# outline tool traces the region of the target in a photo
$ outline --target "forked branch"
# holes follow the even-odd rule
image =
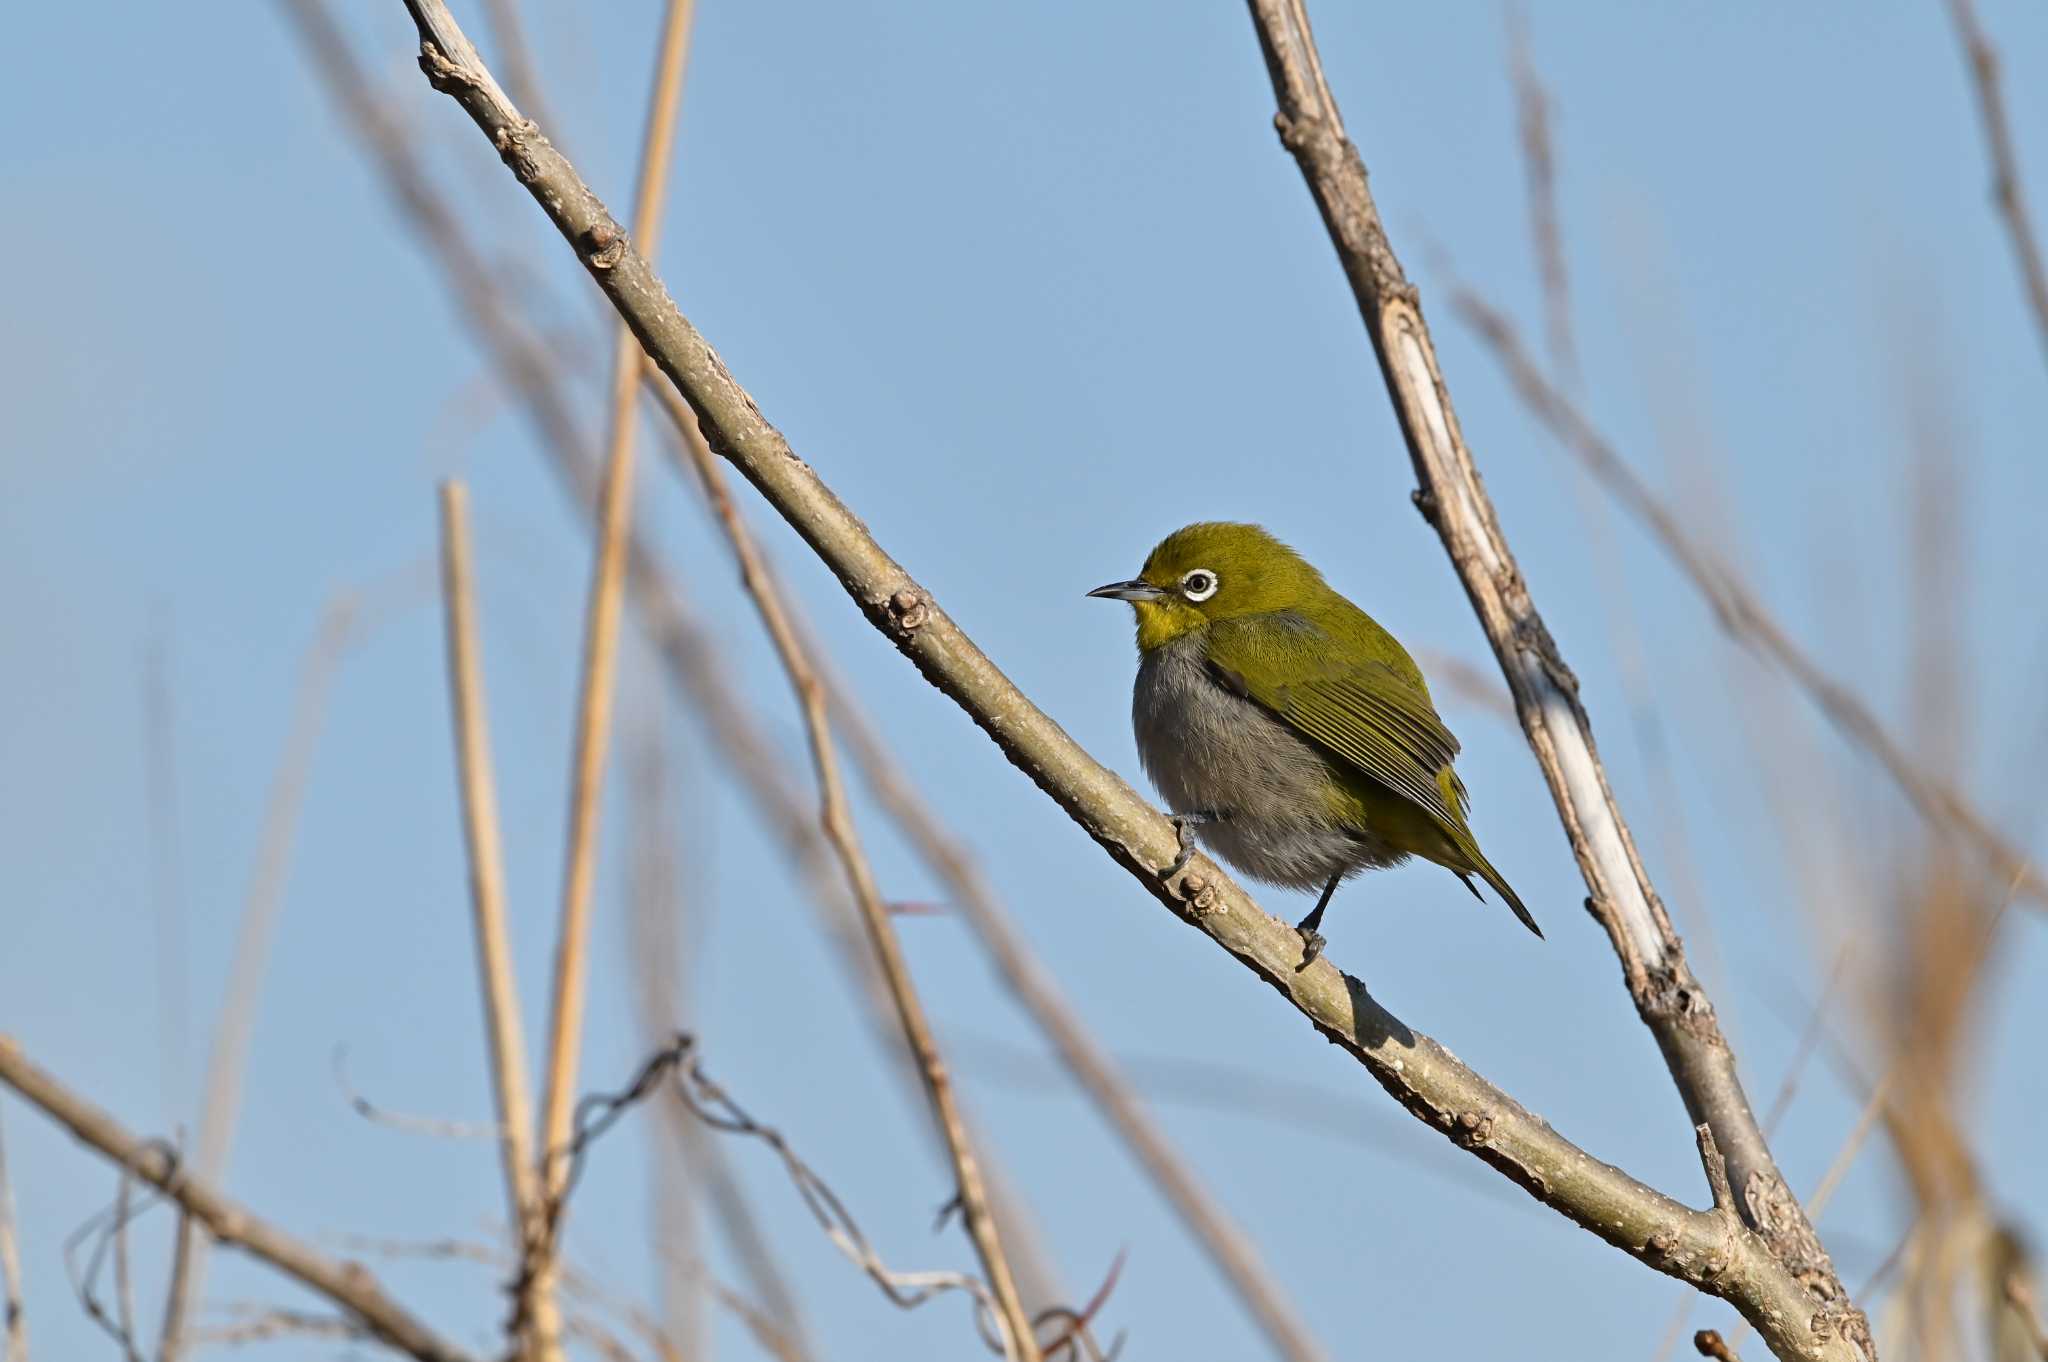
[[[1809,1285],[1813,1337],[1845,1340],[1872,1354],[1868,1324],[1850,1302],[1801,1205],[1780,1174],[1738,1078],[1734,1057],[1643,865],[1601,763],[1575,681],[1533,602],[1460,429],[1419,303],[1380,220],[1360,154],[1346,133],[1311,34],[1303,0],[1250,0],[1250,9],[1279,107],[1275,123],[1314,197],[1360,310],[1420,485],[1415,502],[1443,542],[1514,694],[1518,716],[1548,784],[1589,892],[1588,907],[1607,931],[1641,1018],[1655,1036],[1691,1119],[1710,1130],[1746,1225],[1763,1236],[1785,1269]]]
[[[1861,1354],[1823,1313],[1816,1328],[1816,1301],[1755,1232],[1715,1211],[1694,1211],[1586,1154],[1430,1040],[1379,1007],[1360,985],[1323,960],[1298,973],[1299,939],[1204,857],[1170,885],[1162,872],[1173,861],[1177,840],[1167,820],[1085,752],[1009,681],[794,453],[671,300],[661,281],[567,160],[510,104],[440,0],[406,0],[421,37],[421,67],[479,126],[693,410],[712,450],[739,469],[825,561],[873,624],[990,734],[1001,750],[1166,906],[1217,941],[1355,1057],[1409,1110],[1571,1219],[1640,1260],[1736,1305],[1782,1356],[1844,1362]]]

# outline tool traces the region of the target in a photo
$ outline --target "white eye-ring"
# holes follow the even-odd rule
[[[1181,578],[1180,586],[1183,596],[1190,602],[1205,601],[1214,595],[1220,584],[1217,575],[1210,570],[1198,568],[1190,571]]]

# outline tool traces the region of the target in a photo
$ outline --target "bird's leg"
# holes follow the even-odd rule
[[[1315,908],[1295,927],[1303,942],[1304,954],[1303,959],[1296,969],[1297,973],[1305,969],[1318,957],[1327,942],[1317,929],[1324,913],[1335,891],[1344,876],[1340,871],[1333,875],[1323,889]]]
[[[1178,845],[1176,857],[1162,876],[1162,880],[1171,880],[1185,870],[1195,850],[1194,827],[1208,823],[1222,821],[1226,815],[1213,811],[1198,811],[1172,815],[1169,820],[1175,828]]]

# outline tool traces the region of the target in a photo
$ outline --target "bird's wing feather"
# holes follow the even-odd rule
[[[1264,708],[1321,747],[1425,811],[1459,842],[1470,836],[1464,825],[1465,790],[1454,774],[1448,782],[1441,779],[1460,747],[1437,715],[1425,691],[1384,661],[1337,659],[1326,633],[1300,616],[1278,621],[1269,615],[1256,621],[1224,620],[1210,626],[1208,663],[1221,682]]]

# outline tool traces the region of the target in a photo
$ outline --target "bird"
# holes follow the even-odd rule
[[[1185,869],[1197,835],[1204,846],[1250,878],[1298,890],[1321,890],[1314,908],[1298,925],[1305,969],[1323,951],[1322,918],[1339,884],[1363,870],[1389,867],[1416,856],[1451,870],[1478,899],[1474,875],[1489,885],[1532,933],[1543,936],[1528,908],[1481,851],[1467,820],[1469,793],[1451,766],[1461,747],[1435,711],[1421,670],[1398,641],[1294,550],[1258,524],[1200,521],[1172,532],[1150,552],[1138,577],[1098,587],[1086,594],[1133,605],[1139,658],[1131,715],[1140,761],[1173,814],[1181,848],[1167,878]]]

